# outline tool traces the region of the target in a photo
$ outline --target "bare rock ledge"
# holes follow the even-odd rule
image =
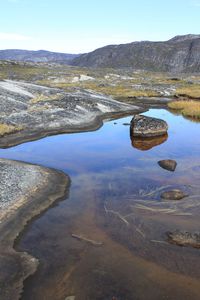
[[[54,202],[67,196],[67,192],[70,184],[70,180],[68,176],[61,172],[55,170],[42,167],[21,162],[8,160],[4,159],[0,159],[0,300],[18,300],[23,287],[23,281],[37,270],[38,263],[37,259],[33,258],[29,254],[15,251],[14,247],[14,243],[20,232],[22,232],[27,223],[34,217],[39,214],[47,208]]]
[[[145,110],[136,106],[122,103],[102,94],[96,93],[90,90],[79,90],[70,93],[60,89],[41,86],[24,82],[7,80],[5,81],[0,81],[0,125],[4,130],[0,131],[0,147],[3,148],[9,147],[26,141],[35,140],[42,137],[53,134],[94,130],[98,128],[102,125],[104,119],[108,119],[141,112]]]

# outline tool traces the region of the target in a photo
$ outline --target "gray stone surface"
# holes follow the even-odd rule
[[[131,122],[131,135],[136,137],[147,138],[151,137],[160,136],[167,134],[168,127],[167,123],[163,120],[155,118],[143,116],[144,115],[137,115],[135,116],[134,116]]]
[[[50,88],[23,82],[12,81],[6,80],[8,81],[0,81],[0,124],[5,124],[23,128],[22,130],[16,134],[10,134],[0,139],[0,147],[9,146],[12,142],[13,135],[17,142],[13,142],[14,144],[24,139],[31,139],[31,136],[42,135],[61,132],[70,132],[91,129],[100,126],[104,115],[107,116],[116,113],[136,112],[141,111],[138,107],[118,102],[107,96],[84,90],[79,90],[73,93],[67,93],[60,89]]]
[[[0,300],[19,300],[23,286],[23,281],[29,276],[35,272],[38,266],[38,260],[25,252],[17,252],[14,248],[14,242],[18,236],[23,230],[29,221],[36,216],[49,207],[53,202],[66,196],[69,187],[70,181],[68,176],[61,172],[46,168],[17,161],[13,161],[5,159],[0,159]]]
[[[28,201],[28,197],[44,184],[45,180],[47,179],[44,172],[41,167],[37,166],[13,161],[4,159],[0,159],[0,220],[7,215],[14,212],[24,201]]]

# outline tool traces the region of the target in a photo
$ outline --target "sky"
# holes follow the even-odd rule
[[[70,53],[84,53],[109,44],[118,44],[144,40],[159,41],[167,40],[177,35],[181,35],[191,33],[196,34],[200,34],[200,0],[169,0],[165,1],[159,0],[125,0],[121,1],[113,0],[69,0],[0,0],[0,49],[17,49],[38,50],[42,49],[59,52]]]

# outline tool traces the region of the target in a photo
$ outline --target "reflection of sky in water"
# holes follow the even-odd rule
[[[116,121],[106,122],[100,130],[92,132],[69,134],[65,134],[44,138],[37,141],[25,143],[9,149],[0,149],[0,157],[3,157],[35,163],[63,170],[71,176],[89,172],[98,174],[108,172],[119,172],[123,173],[127,170],[137,172],[146,177],[150,176],[154,173],[160,176],[170,177],[180,175],[188,166],[188,164],[193,165],[198,164],[200,144],[199,134],[200,132],[200,124],[195,123],[185,119],[181,116],[175,116],[164,110],[158,110],[154,109],[144,114],[161,118],[167,121],[169,128],[168,134],[169,136],[166,142],[147,151],[141,151],[132,147],[129,135],[129,127],[122,124],[130,121],[132,117],[123,118]],[[175,159],[179,163],[175,173],[168,172],[160,168],[156,162],[161,159]]]
[[[127,218],[131,225],[123,227],[121,219],[109,216],[109,222],[103,223],[114,236],[118,236],[120,242],[129,243],[129,238],[134,243],[135,251],[149,258],[155,256],[157,260],[173,266],[174,259],[180,271],[180,264],[184,264],[183,270],[185,275],[185,261],[190,265],[198,260],[198,256],[192,256],[192,260],[188,260],[187,252],[177,253],[175,247],[173,254],[166,245],[163,251],[163,244],[154,244],[148,240],[158,240],[163,239],[163,232],[173,229],[173,224],[167,215],[161,214],[162,225],[159,220],[143,216],[136,206],[141,204],[142,197],[152,203],[148,205],[158,205],[158,209],[163,207],[169,209],[168,204],[176,212],[185,212],[184,207],[178,207],[185,201],[180,201],[174,209],[173,203],[167,204],[163,202],[153,193],[149,197],[144,195],[168,185],[185,184],[199,182],[200,164],[199,152],[200,144],[198,136],[200,125],[171,114],[164,110],[152,110],[145,114],[165,119],[169,125],[169,136],[166,142],[147,151],[142,151],[132,147],[129,132],[129,127],[122,124],[130,122],[131,117],[108,122],[98,131],[74,134],[66,134],[49,137],[36,141],[27,143],[5,150],[0,150],[0,157],[4,157],[26,161],[60,169],[69,174],[72,180],[69,198],[65,201],[61,201],[55,206],[29,225],[28,231],[24,234],[19,246],[21,251],[27,251],[38,258],[43,264],[29,285],[25,286],[25,299],[42,299],[38,295],[54,283],[54,288],[58,285],[57,280],[60,275],[59,284],[59,294],[60,292],[60,282],[66,278],[62,272],[66,261],[71,267],[71,262],[76,264],[77,273],[73,277],[76,282],[81,274],[89,274],[88,286],[93,287],[94,275],[90,260],[95,262],[95,267],[98,271],[99,252],[103,258],[103,266],[106,271],[102,277],[109,278],[107,270],[112,270],[111,278],[116,275],[117,289],[121,282],[117,275],[125,268],[122,284],[126,281],[130,289],[137,293],[141,293],[141,282],[146,277],[134,274],[134,281],[139,278],[139,290],[135,285],[131,286],[127,272],[127,264],[124,268],[124,251],[120,256],[120,246],[115,252],[106,240],[102,253],[98,247],[85,248],[91,251],[98,251],[97,262],[92,254],[84,264],[78,251],[82,251],[83,243],[77,243],[71,237],[71,232],[80,233],[87,237],[91,237],[101,241],[102,236],[98,237],[95,230],[96,226],[95,220],[89,216],[94,213],[97,220],[101,220],[101,211],[102,207],[120,212],[123,216],[131,215]],[[158,167],[158,159],[177,159],[178,165],[175,172],[170,172]],[[152,289],[152,281],[147,276],[148,280],[145,284],[148,288],[142,291],[147,299]],[[133,278],[133,270],[138,270],[138,274],[141,274],[141,263],[135,262],[129,278]],[[113,253],[119,253],[119,258],[113,267],[109,257],[113,257]],[[89,265],[89,270],[81,271],[82,266]],[[151,299],[160,297],[160,290],[158,289],[159,296],[154,294]],[[102,290],[109,289],[108,285],[102,285]],[[158,284],[161,288],[159,275],[156,275]],[[141,232],[149,236],[145,239],[141,236]],[[180,217],[175,216],[175,222],[179,221]],[[66,268],[66,274],[72,272]],[[99,288],[100,281],[98,277],[97,283]],[[199,191],[194,192],[199,196]],[[195,167],[195,173],[191,167]],[[105,256],[106,250],[109,256]],[[182,251],[187,251],[186,247]]]

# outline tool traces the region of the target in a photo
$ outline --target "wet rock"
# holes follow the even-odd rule
[[[167,134],[168,127],[167,123],[163,120],[155,118],[143,116],[144,115],[135,115],[131,121],[131,135],[133,136],[140,137],[144,138],[149,137],[161,136]]]
[[[131,142],[133,147],[140,150],[145,151],[146,151],[154,147],[158,146],[163,143],[168,139],[168,135],[166,134],[161,136],[150,138],[142,138],[132,137],[131,135]]]
[[[167,232],[168,240],[169,243],[175,244],[181,246],[191,246],[191,247],[200,249],[200,234],[199,232],[197,233],[184,232],[177,230],[173,232]]]
[[[173,171],[171,172],[175,171],[177,164],[178,163],[174,160],[169,160],[169,159],[167,160],[162,160],[158,161],[158,163],[160,167],[169,171]]]
[[[187,194],[182,191],[178,189],[173,189],[175,190],[166,191],[161,194],[161,198],[167,200],[180,200],[188,196]]]

